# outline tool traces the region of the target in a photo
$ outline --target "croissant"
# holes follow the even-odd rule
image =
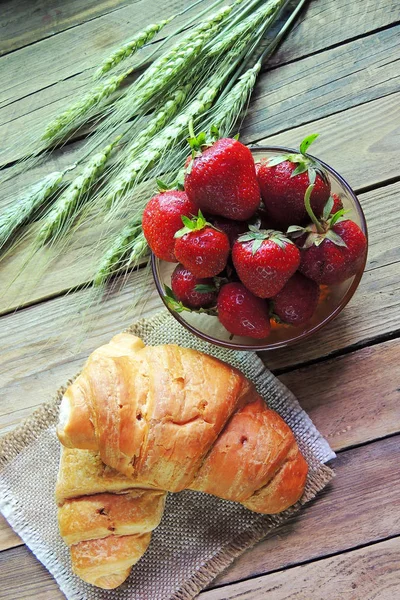
[[[146,490],[135,488],[135,484],[122,475],[105,466],[97,453],[90,451],[64,448],[62,452],[56,490],[56,500],[58,504],[58,519],[60,534],[70,549],[73,572],[87,582],[105,589],[111,589],[120,585],[128,576],[132,566],[142,557],[150,542],[151,532],[159,523],[163,513],[166,493],[160,490]]]
[[[197,351],[173,345],[146,347],[140,339],[130,334],[119,334],[91,355],[82,373],[68,389],[62,399],[58,435],[62,444],[67,447],[98,451],[103,462],[134,481],[138,486],[173,492],[189,489],[210,493],[225,499],[240,502],[252,510],[263,513],[278,513],[297,501],[303,492],[307,473],[307,464],[300,452],[292,432],[278,414],[268,408],[250,381],[236,369],[214,358]]]
[[[81,374],[66,391],[62,399],[57,434],[64,448],[56,494],[59,504],[59,520],[61,535],[70,543],[74,571],[87,581],[103,587],[119,585],[126,577],[130,568],[144,552],[150,539],[150,532],[161,518],[162,506],[157,504],[157,517],[150,516],[156,493],[160,502],[165,500],[165,492],[175,492],[185,489],[197,490],[239,503],[256,512],[268,514],[280,512],[295,503],[303,494],[308,468],[291,430],[277,413],[269,409],[252,384],[240,371],[206,354],[174,345],[146,347],[140,339],[130,334],[120,334],[91,354]],[[126,513],[126,518],[109,529],[95,513],[107,500],[112,507],[118,492],[140,488],[142,496],[124,498],[127,504],[134,503],[129,511],[119,498],[113,514]],[[67,513],[68,509],[78,515],[72,532]],[[117,564],[104,561],[105,543]],[[93,570],[89,572],[89,562],[93,560]],[[105,491],[113,495],[105,500]],[[104,574],[104,562],[110,573]],[[86,510],[91,516],[90,520],[84,515]],[[131,563],[127,558],[131,551]]]

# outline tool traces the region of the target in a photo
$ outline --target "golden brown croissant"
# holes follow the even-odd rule
[[[296,502],[302,494],[307,474],[307,464],[300,452],[292,432],[278,414],[268,408],[251,383],[236,369],[208,355],[174,345],[146,347],[141,340],[131,334],[121,334],[91,355],[81,374],[67,390],[62,400],[58,433],[60,441],[67,447],[98,451],[103,462],[134,481],[137,486],[174,492],[185,489],[199,490],[230,500],[240,502],[252,510],[262,513],[280,512]]]
[[[259,513],[277,513],[295,503],[302,495],[308,470],[307,464],[299,450],[292,432],[278,414],[268,408],[251,383],[237,370],[206,354],[172,345],[146,347],[140,339],[130,334],[120,334],[90,356],[81,374],[67,390],[61,404],[58,436],[64,446],[56,491],[61,536],[71,547],[73,570],[86,581],[103,588],[116,587],[126,579],[132,566],[144,553],[149,543],[151,532],[161,519],[166,491],[175,492],[186,488],[205,492],[240,503]]]
[[[166,493],[159,490],[146,490],[135,488],[135,483],[103,464],[98,454],[91,451],[63,448],[56,490],[56,499],[59,505],[58,512],[59,527],[61,535],[70,548],[73,571],[84,580],[99,587],[109,589],[117,587],[128,577],[132,566],[141,558],[149,544],[152,530],[159,524],[163,513]]]

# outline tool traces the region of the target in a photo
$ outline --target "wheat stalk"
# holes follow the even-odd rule
[[[161,56],[152,63],[148,68],[116,102],[110,115],[105,121],[101,129],[113,128],[116,123],[124,122],[139,110],[144,108],[151,99],[169,92],[174,84],[184,74],[186,75],[198,57],[206,42],[217,32],[220,25],[233,9],[230,5],[222,8],[213,14],[188,33]]]
[[[159,136],[153,138],[141,154],[119,173],[112,185],[112,189],[105,200],[105,208],[109,210],[119,208],[127,192],[139,183],[143,181],[148,172],[164,154],[169,152],[173,145],[184,138],[190,121],[194,118],[203,113],[210,107],[218,92],[218,86],[213,87],[208,87],[194,100],[185,108],[184,112],[177,116],[171,124],[161,131]]]
[[[63,137],[72,127],[77,127],[84,117],[95,108],[96,108],[114,93],[129,74],[130,70],[117,76],[113,76],[98,85],[69,107],[49,124],[46,128],[42,136],[42,140],[48,142],[52,142]]]
[[[52,172],[34,185],[28,191],[19,201],[13,202],[9,208],[4,211],[0,218],[0,249],[2,249],[16,231],[23,225],[28,222],[34,213],[43,206],[43,205],[59,187],[65,172]]]
[[[147,251],[147,244],[142,231],[140,219],[134,218],[122,231],[115,239],[108,250],[103,257],[96,273],[93,278],[93,282],[96,287],[102,286],[109,278],[123,267],[123,262],[126,257],[131,256],[133,253],[137,262]]]
[[[107,161],[110,155],[112,150],[122,136],[118,136],[114,141],[92,157],[88,162],[81,174],[74,179],[60,196],[50,211],[44,218],[43,223],[37,235],[37,243],[41,245],[68,232],[70,227],[82,208],[87,198],[88,193],[93,185],[104,170]]]
[[[160,31],[171,21],[175,18],[175,15],[157,23],[150,24],[146,28],[139,32],[128,42],[118,48],[104,61],[94,75],[94,79],[98,79],[102,77],[107,73],[129,57],[133,55],[154,38],[155,35]]]

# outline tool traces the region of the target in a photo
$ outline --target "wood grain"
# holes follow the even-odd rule
[[[267,538],[236,560],[214,583],[219,585],[270,572],[303,562],[341,552],[363,545],[372,543],[400,533],[400,482],[398,476],[398,453],[399,435],[394,437],[340,453],[333,464],[336,476],[319,497],[291,521],[278,529],[274,535]]]
[[[341,453],[333,465],[337,476],[317,499],[286,524],[276,530],[275,534],[269,537],[244,554],[214,582],[218,586],[295,565],[309,560],[352,549],[358,546],[380,541],[388,537],[400,534],[400,481],[398,477],[398,461],[397,450],[400,437],[394,437]],[[9,595],[5,598],[24,598],[24,588],[34,580],[39,592],[46,593],[57,588],[55,583],[26,548],[22,546],[0,553],[0,566]],[[11,572],[14,576],[11,582]]]
[[[14,100],[90,68],[96,66],[99,60],[108,49],[124,40],[145,23],[172,14],[190,3],[186,0],[166,0],[162,5],[145,0],[141,0],[60,33],[54,36],[0,58],[0,104]],[[335,4],[328,0],[313,0],[309,5],[289,37],[285,40],[274,59],[275,65],[320,51],[325,48],[368,33],[395,22],[398,17],[398,13],[396,0],[381,0],[378,5],[374,0],[355,0],[350,7],[344,0],[335,0]],[[7,72],[14,75],[12,82],[7,78]],[[58,60],[54,62],[54,56],[58,56]]]
[[[400,25],[319,53],[264,73],[259,77],[246,120],[243,127],[243,134],[247,140],[252,141],[284,131],[322,118],[387,95],[399,90],[400,77],[397,64],[400,57]]]
[[[4,54],[56,34],[69,28],[80,24],[133,2],[135,0],[87,0],[83,3],[79,0],[70,0],[66,2],[62,0],[34,0],[3,0],[1,8],[2,21],[0,39],[0,55]]]
[[[397,339],[357,351],[322,363],[281,375],[279,379],[296,395],[302,407],[310,416],[317,428],[328,441],[332,448],[336,451],[396,433],[400,433],[400,369],[397,365],[400,354],[400,340]]]
[[[399,77],[396,61],[400,56],[400,27],[395,27],[364,38],[263,73],[259,77],[244,129],[246,137],[255,139],[303,124],[389,94],[399,89]],[[8,143],[0,152],[0,164],[5,164],[26,154],[26,134],[21,137],[21,131],[29,131],[29,138],[39,137],[48,122],[72,102],[75,97],[91,82],[92,70],[86,71],[0,108],[0,135],[4,135]]]
[[[278,145],[296,148],[305,136],[315,132],[321,134],[312,150],[320,159],[325,161],[344,177],[353,188],[371,188],[378,185],[387,180],[398,178],[398,168],[394,169],[393,161],[400,145],[400,93],[395,93],[384,98],[372,101],[345,111],[281,133],[277,135],[263,137],[257,140],[257,144]],[[242,139],[246,144],[255,141],[254,135],[248,137],[244,127]],[[368,135],[364,134],[368,129]]]
[[[1,514],[0,516],[0,552],[3,550],[18,546],[24,544],[20,538],[13,530],[5,519]]]
[[[347,41],[367,34],[373,31],[393,24],[399,21],[399,13],[397,0],[381,0],[377,2],[373,0],[356,0],[350,3],[345,0],[311,0],[303,14],[290,33],[290,38],[280,48],[271,60],[271,64],[277,65],[294,60],[300,56],[306,56],[336,45],[342,44]],[[302,52],[299,56],[298,47]]]
[[[307,127],[296,128],[279,136],[264,139],[262,143],[281,144],[292,146],[297,146],[300,140],[312,131],[319,131],[321,136],[316,143],[316,153],[340,172],[356,188],[366,183],[375,182],[396,176],[398,172],[397,165],[398,149],[400,145],[400,128],[396,125],[400,120],[400,93],[384,98],[318,121]],[[34,286],[26,287],[26,278],[15,281],[9,290],[9,285],[30,253],[29,244],[19,247],[17,252],[2,262],[0,273],[0,288],[3,292],[0,296],[0,313],[62,293],[89,280],[94,268],[95,261],[101,254],[101,249],[98,245],[98,229],[91,224],[89,227],[80,229],[71,246],[58,262],[50,266],[39,283],[37,278]],[[384,210],[385,218],[375,208],[374,195],[368,196],[365,200],[361,197],[371,232],[371,238],[374,249],[386,254],[387,245],[392,248],[389,254],[393,257],[398,247],[398,237],[392,219],[387,220],[388,211],[397,207],[397,189],[389,186]],[[56,169],[67,163],[61,151],[62,160],[54,157],[50,168]],[[388,227],[388,238],[383,240],[381,236],[374,237],[375,225],[379,230]],[[36,257],[38,266],[47,256],[49,251],[45,250]],[[363,135],[367,125],[369,133],[368,137]],[[68,154],[69,162],[74,158]],[[371,218],[369,212],[371,206]]]
[[[287,571],[282,571],[262,577],[202,593],[198,596],[199,600],[261,600],[270,597],[274,600],[319,600],[336,599],[359,600],[363,598],[370,600],[392,600],[400,595],[400,567],[399,563],[400,537],[386,541],[306,565],[296,567]]]

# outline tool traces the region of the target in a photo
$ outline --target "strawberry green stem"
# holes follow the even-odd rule
[[[193,119],[191,119],[188,124],[189,134],[191,138],[195,138],[195,134],[194,129]]]
[[[324,233],[324,230],[322,226],[316,217],[311,207],[310,201],[311,195],[314,187],[314,183],[308,186],[308,187],[305,194],[304,201],[306,210],[310,218],[316,227],[318,233]]]

